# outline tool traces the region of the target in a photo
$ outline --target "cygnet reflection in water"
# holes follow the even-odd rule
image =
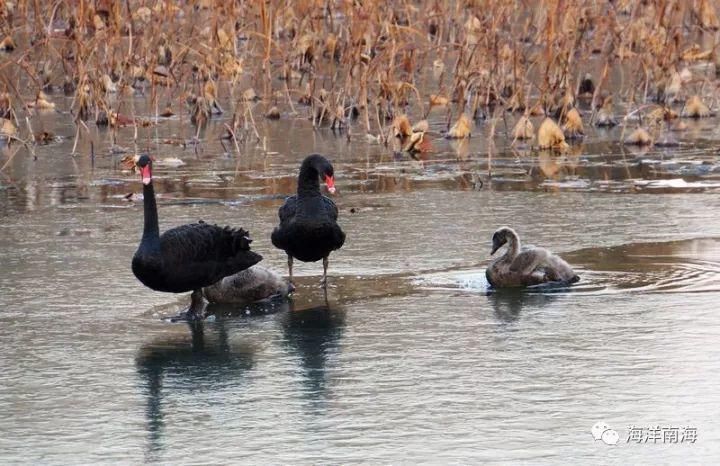
[[[524,310],[533,307],[541,307],[550,303],[558,297],[556,295],[543,293],[531,293],[521,289],[515,288],[502,289],[487,293],[487,297],[493,308],[495,314],[498,319],[507,323],[517,321]]]

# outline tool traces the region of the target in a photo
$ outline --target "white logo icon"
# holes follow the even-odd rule
[[[609,429],[602,433],[601,439],[605,444],[610,445],[615,445],[617,444],[619,439],[619,435],[616,430],[611,429]]]
[[[591,428],[591,432],[593,437],[595,441],[602,440],[605,444],[610,445],[617,445],[619,438],[619,434],[613,429],[611,429],[607,423],[603,421],[599,421]]]

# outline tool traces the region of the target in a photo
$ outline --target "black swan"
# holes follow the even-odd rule
[[[255,265],[247,269],[224,278],[202,290],[205,298],[211,303],[218,304],[249,304],[270,298],[279,297],[285,298],[294,290],[293,286],[276,273],[260,265]]]
[[[262,256],[249,250],[251,241],[246,230],[207,224],[202,221],[173,228],[160,235],[156,202],[152,178],[152,162],[149,156],[143,155],[132,159],[141,173],[144,198],[144,229],[140,244],[132,260],[132,272],[146,286],[157,291],[177,293],[192,291],[192,302],[184,317],[190,320],[202,319],[202,288],[213,284],[223,278],[248,268],[262,260]]]
[[[496,288],[532,286],[546,283],[569,284],[577,282],[580,278],[575,273],[569,264],[546,249],[531,247],[521,249],[520,239],[517,233],[510,227],[503,227],[494,232],[491,256],[506,243],[508,246],[505,254],[493,262],[486,270],[486,276],[489,283]]]
[[[331,251],[341,248],[345,239],[345,234],[337,224],[338,210],[333,201],[320,193],[319,177],[322,176],[330,193],[335,193],[333,167],[326,158],[318,154],[314,154],[305,158],[301,165],[298,180],[297,194],[288,198],[279,210],[280,225],[272,231],[271,240],[274,246],[285,251],[288,257],[289,277],[292,283],[292,274],[293,258],[306,262],[313,262],[323,259],[323,278],[321,283],[326,287],[327,279],[328,257]]]

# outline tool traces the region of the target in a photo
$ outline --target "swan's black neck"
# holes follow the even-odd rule
[[[144,206],[144,228],[141,242],[141,246],[149,247],[157,247],[159,250],[159,227],[156,200],[153,184],[152,182],[143,186]]]
[[[299,197],[319,196],[320,192],[319,173],[312,163],[304,162],[301,166],[298,181],[297,193]]]

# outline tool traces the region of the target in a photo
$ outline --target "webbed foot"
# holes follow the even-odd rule
[[[203,296],[202,291],[196,289],[191,295],[191,303],[189,307],[177,315],[170,318],[170,322],[196,322],[205,320],[207,316],[206,312],[207,304]]]

